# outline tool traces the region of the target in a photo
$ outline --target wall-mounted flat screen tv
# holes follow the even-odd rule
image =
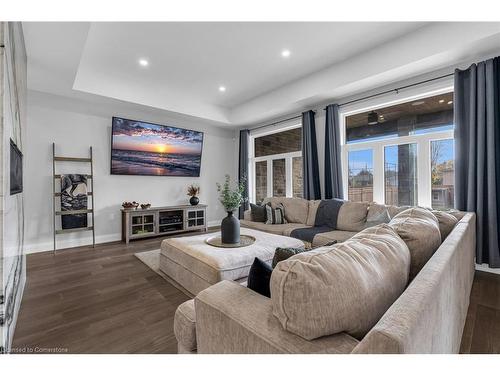
[[[199,177],[201,162],[203,142],[203,133],[166,125],[162,125],[116,117],[112,118],[111,174],[118,175],[145,175],[170,176]]]

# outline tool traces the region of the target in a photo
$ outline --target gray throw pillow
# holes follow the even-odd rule
[[[374,226],[385,223],[389,223],[391,219],[388,209],[385,205],[379,204],[372,202],[368,208],[368,212],[365,226],[366,228]]]
[[[297,254],[310,250],[311,249],[295,248],[283,248],[279,247],[277,248],[276,248],[274,256],[272,262],[272,268],[274,268],[278,262],[285,260]]]
[[[266,221],[266,206],[264,205],[258,205],[250,203],[250,205],[252,221],[265,223]]]

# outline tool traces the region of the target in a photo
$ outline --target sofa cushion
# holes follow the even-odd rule
[[[194,298],[179,305],[175,312],[174,323],[174,333],[178,342],[185,352],[193,352],[197,350],[196,339],[196,318],[194,304]]]
[[[241,226],[266,232],[274,234],[284,235],[285,236],[289,236],[294,229],[307,227],[306,225],[298,223],[276,224],[272,225],[264,223],[257,222],[244,220],[240,220]]]
[[[308,216],[309,202],[310,201],[300,198],[272,197],[270,198],[266,198],[265,202],[270,202],[273,208],[277,207],[277,205],[281,203],[284,207],[285,211],[285,217],[288,222],[295,223],[299,223],[306,224]]]
[[[336,229],[344,231],[350,231],[359,232],[365,229],[367,215],[368,213],[368,207],[369,203],[365,202],[357,202],[345,201],[343,205],[340,207],[337,219],[337,227]]]
[[[285,330],[309,340],[344,331],[358,339],[372,328],[388,308],[404,290],[407,284],[410,264],[410,254],[406,245],[391,227],[386,224],[366,229],[343,243],[298,254],[285,261],[278,263],[271,276],[271,298],[273,306],[273,312]]]
[[[441,243],[441,234],[439,228],[438,219],[428,210],[422,208],[414,207],[406,210],[398,214],[390,221],[389,225],[394,229],[407,245],[410,251],[411,259],[410,280],[414,278],[438,248]]]
[[[258,205],[251,203],[250,202],[251,216],[252,220],[258,222],[266,222],[266,206],[264,205]]]
[[[391,219],[394,217],[398,214],[410,208],[413,208],[410,206],[404,206],[386,205],[387,208]]]
[[[337,241],[338,243],[343,242],[354,236],[357,232],[334,230],[329,232],[321,233],[317,234],[314,238],[312,243],[313,247],[325,246],[327,244],[333,241]]]
[[[437,218],[440,231],[441,235],[441,241],[443,242],[458,222],[458,219],[454,216],[449,213],[442,211],[435,210],[431,211],[436,218]]]
[[[459,221],[465,216],[466,212],[453,209],[451,210],[449,210],[448,213],[453,216]]]
[[[316,217],[317,210],[321,201],[322,200],[310,200],[308,206],[308,214],[306,222],[306,225],[313,226],[314,226]]]
[[[384,223],[389,223],[391,218],[388,210],[385,205],[373,202],[369,204],[366,222],[366,227],[370,227]]]

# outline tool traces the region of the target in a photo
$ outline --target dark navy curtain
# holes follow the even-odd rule
[[[303,191],[305,199],[312,200],[321,199],[321,195],[317,149],[317,145],[315,125],[315,112],[313,111],[302,112],[302,142],[303,164]]]
[[[244,211],[247,210],[249,205],[248,200],[248,162],[249,140],[249,130],[245,129],[240,131],[239,148],[239,168],[238,179],[240,182],[245,178],[245,188],[244,195],[247,200],[240,206],[239,211],[239,218],[242,220]]]
[[[341,164],[340,143],[339,112],[339,106],[336,104],[326,106],[325,137],[325,199],[329,199],[336,198],[343,199],[342,168]]]
[[[499,57],[476,64],[467,69],[455,71],[454,102],[455,130],[455,157],[456,161],[455,182],[455,207],[460,210],[476,212],[477,217],[477,233],[476,264],[486,263],[491,267],[500,268],[500,252],[499,248],[500,228],[499,216],[500,212],[500,92]]]

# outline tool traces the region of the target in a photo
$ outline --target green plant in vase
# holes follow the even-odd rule
[[[233,215],[233,212],[239,208],[247,199],[244,195],[246,178],[243,178],[232,186],[230,176],[226,174],[224,184],[217,183],[217,190],[219,193],[219,200],[228,214],[221,222],[221,242],[227,244],[238,244],[240,241],[240,223],[238,218]]]

